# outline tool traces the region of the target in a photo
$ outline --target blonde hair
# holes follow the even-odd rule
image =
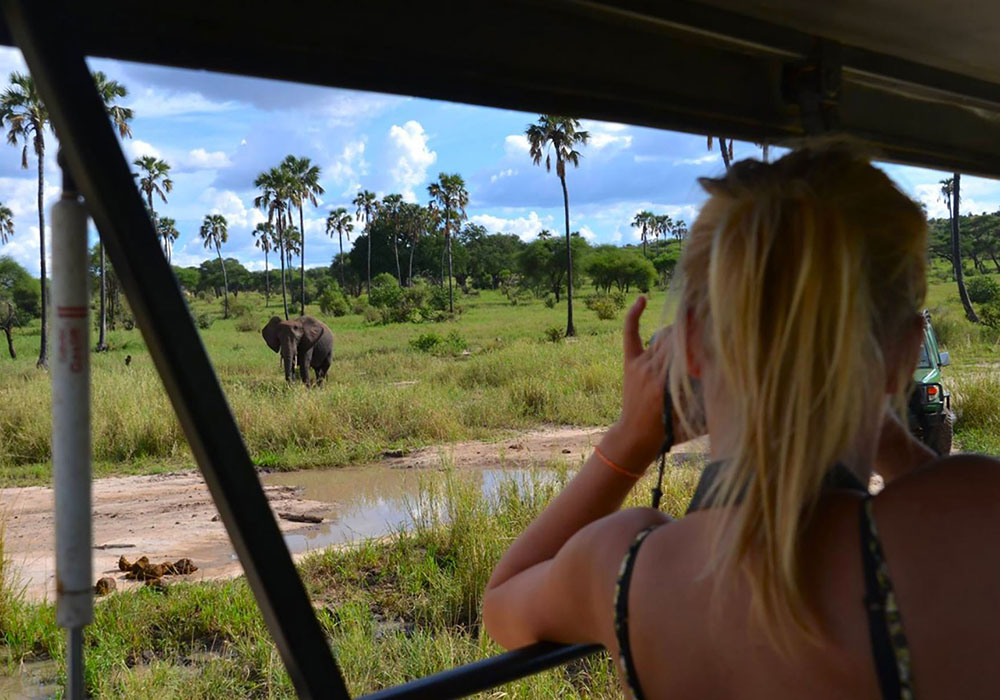
[[[686,358],[689,317],[697,319],[702,341],[735,408],[734,453],[709,497],[715,505],[730,506],[716,537],[710,568],[718,573],[748,570],[754,610],[771,637],[788,622],[811,637],[816,626],[803,590],[800,539],[830,466],[847,455],[863,426],[876,425],[888,381],[903,390],[908,384],[906,362],[885,362],[916,321],[925,293],[926,220],[920,207],[901,192],[885,174],[845,144],[825,144],[803,147],[770,164],[745,160],[734,165],[724,177],[699,181],[710,196],[693,225],[680,265],[680,296],[674,335],[676,357]],[[685,362],[673,362],[668,382],[677,407],[698,405]],[[679,416],[688,425],[699,419],[692,410]]]

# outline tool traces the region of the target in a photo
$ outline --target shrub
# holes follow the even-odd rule
[[[321,310],[324,314],[329,314],[338,317],[344,316],[348,313],[349,307],[348,302],[339,285],[335,284],[329,284],[317,300]]]
[[[365,322],[371,324],[379,324],[386,323],[384,312],[384,310],[373,306],[367,306],[362,314]]]
[[[449,295],[446,286],[435,286],[430,288],[428,299],[428,304],[431,309],[441,311],[447,311],[449,308]]]
[[[543,299],[544,305],[548,308],[554,308],[555,304],[555,296],[551,293],[547,293]]]
[[[1000,330],[1000,301],[994,301],[980,306],[979,316],[984,325],[996,330]]]
[[[252,314],[252,309],[250,304],[243,302],[234,302],[229,305],[231,315],[237,318],[242,318]]]
[[[200,329],[205,330],[210,328],[214,320],[212,316],[208,313],[201,313],[197,318],[197,324]]]
[[[546,329],[544,333],[545,336],[548,341],[555,343],[561,342],[564,337],[562,329],[556,326],[553,326]]]
[[[364,315],[370,306],[370,305],[366,299],[362,297],[359,297],[354,299],[351,309],[351,313],[357,315]]]
[[[1000,285],[994,276],[984,275],[977,275],[972,277],[968,280],[966,285],[968,294],[971,301],[978,304],[987,304],[995,301],[1000,298]]]
[[[251,316],[243,316],[237,321],[235,326],[237,331],[242,332],[251,332],[257,330],[258,324]]]
[[[419,351],[441,356],[447,355],[452,356],[459,356],[468,349],[468,341],[454,329],[443,337],[434,332],[423,333],[409,341],[411,347]]]
[[[383,308],[393,308],[399,305],[403,296],[403,290],[399,285],[395,277],[388,273],[381,273],[372,279],[371,288],[369,294],[369,301],[372,306]]]
[[[612,291],[588,296],[585,302],[588,309],[595,311],[599,319],[604,320],[610,320],[616,318],[618,312],[624,308],[625,304],[625,294],[619,291]]]

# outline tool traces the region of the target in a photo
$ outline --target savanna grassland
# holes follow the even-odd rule
[[[499,292],[485,291],[475,296],[460,296],[457,320],[440,323],[370,325],[360,315],[324,316],[315,306],[307,309],[332,327],[335,340],[334,358],[325,387],[317,391],[285,383],[278,357],[265,345],[259,331],[271,315],[280,314],[280,305],[264,309],[262,296],[244,292],[232,304],[237,315],[223,320],[221,302],[191,300],[193,316],[212,319],[210,327],[200,332],[252,456],[258,465],[279,469],[330,467],[373,460],[389,449],[404,449],[465,439],[491,439],[505,432],[547,424],[606,425],[616,417],[620,391],[620,321],[600,319],[577,300],[578,337],[552,342],[545,330],[565,324],[565,303],[548,308],[538,301],[511,303]],[[138,330],[109,332],[110,351],[93,355],[93,451],[97,475],[144,472],[193,466],[192,458]],[[50,469],[49,376],[33,367],[38,340],[37,326],[15,334],[16,362],[5,357],[0,366],[0,475],[9,485],[45,482]],[[652,334],[665,296],[655,292],[644,326]],[[428,333],[443,340],[428,352],[414,348],[410,342]]]
[[[602,321],[578,301],[576,339],[550,340],[547,329],[563,325],[566,307],[521,298],[516,306],[497,291],[458,298],[463,313],[444,323],[370,325],[358,314],[323,318],[335,332],[335,357],[327,385],[319,390],[285,384],[277,357],[263,343],[258,330],[277,307],[265,309],[256,294],[240,293],[233,318],[223,320],[220,302],[192,300],[192,315],[212,319],[202,336],[256,464],[279,469],[334,467],[376,459],[383,451],[467,439],[486,439],[545,424],[607,425],[617,414],[621,384],[620,319]],[[427,476],[410,527],[388,538],[308,557],[299,568],[353,694],[367,692],[499,652],[480,631],[481,593],[492,566],[513,537],[540,511],[569,475],[567,465],[552,479],[511,480],[490,497],[456,471]],[[94,624],[88,628],[87,683],[93,697],[217,698],[222,697],[293,698],[293,690],[243,578],[217,583],[177,583],[165,595],[144,589],[112,595],[98,605]],[[111,351],[93,356],[95,470],[101,475],[190,468],[192,460],[137,329],[110,333]],[[957,441],[964,448],[1000,454],[1000,376],[996,356],[1000,333],[965,321],[946,270],[933,269],[928,303],[939,335],[953,362],[945,373],[958,410]],[[38,335],[29,328],[15,336],[20,360],[0,360],[0,467],[6,484],[46,483],[49,478],[48,375],[33,368]],[[32,659],[63,659],[64,647],[51,604],[27,604],[19,594],[16,570],[6,561],[0,579],[0,628],[3,658],[10,673]],[[490,698],[621,697],[609,658],[602,656],[524,680],[483,695]],[[680,466],[667,470],[666,510],[680,515],[693,490],[698,471]],[[666,297],[656,292],[642,332],[648,336],[657,326]],[[633,504],[646,503],[650,476],[632,495]],[[429,353],[417,338],[428,333],[440,338]]]

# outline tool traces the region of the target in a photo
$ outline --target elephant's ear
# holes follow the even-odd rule
[[[309,316],[305,316],[300,319],[303,331],[303,336],[302,340],[310,347],[314,345],[321,337],[325,329],[324,325],[316,319]]]
[[[265,327],[261,331],[264,339],[268,346],[276,353],[280,351],[280,344],[278,332],[281,324],[281,319],[277,316],[273,316]]]

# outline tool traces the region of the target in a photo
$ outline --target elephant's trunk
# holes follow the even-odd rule
[[[285,378],[287,382],[291,382],[293,378],[293,357],[294,359],[296,349],[293,343],[283,343],[281,351],[284,367]]]

